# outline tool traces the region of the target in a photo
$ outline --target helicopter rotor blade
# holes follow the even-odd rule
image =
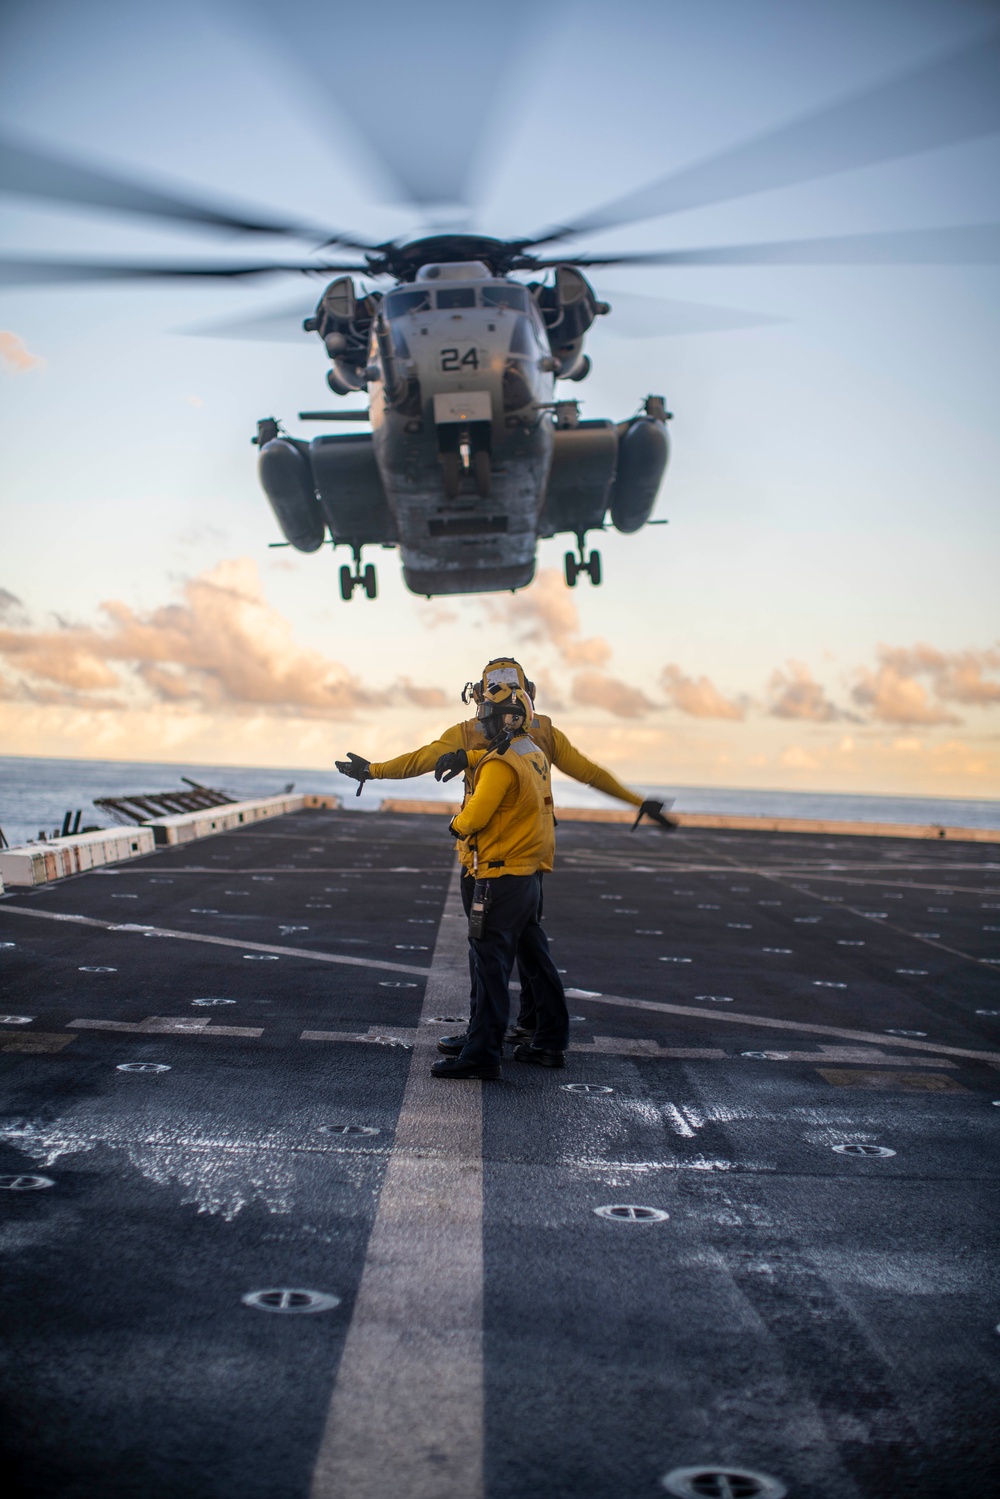
[[[635,339],[735,331],[784,323],[789,321],[783,317],[723,306],[646,296],[603,288],[601,293],[611,304],[611,314],[599,320],[590,334],[599,333],[610,338]]]
[[[244,9],[261,13],[269,47],[286,39],[295,64],[319,86],[319,97],[336,105],[335,125],[342,134],[344,118],[354,127],[384,178],[383,199],[410,204],[423,211],[468,207],[477,170],[496,121],[511,65],[537,29],[538,0],[508,0],[502,11],[469,5],[466,0],[423,0],[419,6],[399,3],[386,7],[387,33],[372,59],[375,71],[363,66],[333,69],[327,47],[302,47],[299,38],[329,35],[331,22],[329,0],[284,0],[281,29],[274,32],[272,5],[265,0],[239,0]]]
[[[965,47],[858,92],[732,148],[657,179],[523,245],[542,244],[587,232],[608,229],[818,179],[826,176],[968,141],[1000,130],[1000,31],[995,31]]]
[[[229,265],[207,263],[203,265],[172,265],[36,260],[0,257],[0,286],[9,287],[70,283],[166,280],[225,279],[232,280],[278,274],[299,273],[326,276],[340,272],[371,274],[368,265],[323,265],[317,263]]]
[[[884,264],[941,265],[964,264],[992,265],[1000,263],[1000,223],[880,232],[821,238],[740,245],[546,259],[524,256],[523,266],[515,262],[515,268],[546,269],[562,264],[584,267],[627,266],[877,265]]]
[[[321,227],[285,222],[265,213],[246,213],[184,198],[8,137],[0,137],[0,191],[52,201],[153,216],[215,229],[310,239],[321,238],[325,245],[343,244],[348,248],[367,250],[376,248],[349,235],[333,234]]]
[[[296,343],[301,347],[313,348],[316,336],[307,337],[302,326],[304,320],[314,313],[315,300],[309,301],[300,297],[294,303],[284,303],[261,313],[249,312],[245,315],[189,325],[173,330],[184,335],[198,337]]]

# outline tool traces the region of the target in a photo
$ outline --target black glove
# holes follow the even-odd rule
[[[644,816],[657,823],[669,831],[675,830],[679,825],[676,821],[664,815],[664,802],[655,800],[645,800],[639,808],[632,830],[636,829]]]
[[[372,778],[370,766],[370,762],[352,752],[348,752],[348,760],[335,762],[336,769],[342,774],[358,781],[357,795],[360,796],[364,782]]]
[[[453,752],[445,753],[437,760],[434,771],[436,782],[449,781],[468,769],[468,757],[465,749],[460,749]]]
[[[454,825],[454,820],[451,820],[448,826],[448,830],[452,837],[457,840],[461,841],[464,835],[457,831]]]

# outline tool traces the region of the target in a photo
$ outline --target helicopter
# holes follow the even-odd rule
[[[518,590],[532,581],[538,540],[566,534],[576,542],[563,561],[566,585],[603,579],[600,551],[587,551],[587,537],[610,526],[631,535],[650,523],[669,457],[667,400],[648,394],[626,420],[581,419],[578,401],[557,397],[557,381],[576,385],[590,373],[585,341],[596,320],[614,314],[583,273],[615,266],[705,266],[998,263],[1000,226],[991,223],[694,248],[576,254],[565,248],[573,239],[986,136],[1000,129],[1000,33],[994,33],[628,192],[601,207],[524,238],[503,239],[457,230],[377,243],[264,211],[245,211],[160,188],[50,151],[25,138],[0,139],[0,189],[17,195],[141,215],[209,230],[286,237],[314,245],[309,257],[293,261],[172,263],[0,258],[0,285],[205,278],[252,278],[296,272],[330,279],[303,331],[319,337],[329,361],[326,384],[338,398],[367,397],[363,408],[301,412],[299,419],[337,425],[365,422],[370,431],[335,431],[308,441],[289,434],[274,416],[257,423],[258,476],[287,546],[310,554],[327,543],[350,548],[353,564],[340,569],[340,595],[378,595],[375,566],[363,558],[364,547],[399,548],[405,586],[423,597]],[[415,204],[459,203],[468,165],[452,132],[440,128],[428,151],[410,121],[406,132],[383,130],[382,152],[396,151],[396,174]]]
[[[273,417],[258,423],[259,478],[287,542],[301,551],[316,551],[329,535],[353,548],[354,568],[341,567],[340,594],[347,600],[359,586],[369,598],[378,592],[374,565],[361,563],[364,545],[399,546],[405,582],[410,591],[427,596],[519,589],[533,580],[537,539],[567,532],[575,536],[578,553],[566,552],[564,570],[568,587],[585,573],[595,586],[601,582],[601,553],[584,554],[587,532],[604,527],[607,513],[618,530],[633,533],[650,519],[668,458],[666,403],[661,396],[647,396],[641,412],[624,422],[581,420],[577,401],[555,399],[555,380],[580,381],[591,369],[583,340],[594,319],[611,311],[575,266],[558,264],[553,284],[516,282],[508,271],[540,265],[508,242],[455,233],[428,237],[371,254],[365,269],[396,278],[393,290],[361,296],[348,275],[331,282],[304,328],[319,335],[331,360],[326,382],[340,396],[368,390],[367,412],[300,412],[303,419],[370,418],[372,433],[323,436],[308,443],[282,432]]]

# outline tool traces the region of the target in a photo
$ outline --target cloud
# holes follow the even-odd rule
[[[7,369],[15,373],[22,373],[32,370],[39,370],[45,367],[45,359],[30,352],[20,337],[9,330],[0,330],[0,360]]]
[[[936,697],[936,688],[945,688],[940,695],[954,697],[958,692],[971,693],[977,684],[981,690],[988,687],[981,677],[982,653],[964,652],[949,656],[926,646],[903,648],[881,645],[877,652],[878,663],[875,669],[859,668],[851,694],[853,701],[880,722],[904,725],[932,725],[961,722],[954,714],[947,711]],[[978,654],[978,671],[973,664]],[[959,697],[958,701],[969,701],[968,697]],[[921,677],[930,679],[928,684]]]
[[[601,636],[582,638],[578,609],[558,570],[543,569],[529,588],[514,595],[500,595],[484,599],[483,604],[489,621],[511,631],[518,640],[552,645],[565,664],[572,667],[601,667],[611,659],[612,648]],[[527,667],[528,675],[532,675],[531,667]]]
[[[88,694],[113,688],[163,704],[181,704],[203,711],[242,713],[263,709],[279,714],[326,718],[351,716],[359,710],[384,708],[401,699],[424,706],[440,706],[446,701],[440,689],[404,682],[385,690],[370,690],[342,664],[294,642],[291,624],[265,599],[256,565],[251,559],[225,561],[184,584],[182,601],[141,613],[116,600],[101,605],[104,622],[101,628],[67,624],[45,631],[11,628],[0,630],[0,658],[17,674],[13,689],[35,701],[49,701],[53,687],[69,694],[57,700],[97,707]]]
[[[573,678],[572,693],[574,702],[581,705],[601,708],[618,717],[632,719],[643,717],[657,706],[640,690],[605,673],[593,670],[579,673]]]
[[[857,722],[859,716],[840,708],[830,700],[822,686],[812,678],[808,666],[798,661],[789,661],[784,670],[778,668],[771,677],[767,688],[771,698],[767,712],[777,718],[827,723],[846,719]]]
[[[968,706],[987,706],[1000,702],[1000,681],[987,679],[983,672],[1000,670],[1000,648],[943,652],[926,644],[919,643],[909,648],[879,646],[880,666],[891,668],[900,678],[923,676],[928,678],[936,695],[942,700],[955,702]]]
[[[687,715],[699,718],[712,718],[742,720],[745,716],[745,706],[725,698],[705,675],[696,679],[685,675],[677,665],[667,664],[661,674],[661,682],[665,693],[674,707]]]

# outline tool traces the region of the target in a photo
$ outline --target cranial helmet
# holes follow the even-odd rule
[[[528,716],[529,722],[533,714],[533,703],[536,691],[534,683],[528,680],[520,663],[511,657],[499,657],[487,663],[479,682],[466,684],[462,694],[462,700],[466,703],[473,701],[481,705],[486,701],[489,688],[495,684],[499,684],[522,689],[527,695],[532,705],[532,711]]]

